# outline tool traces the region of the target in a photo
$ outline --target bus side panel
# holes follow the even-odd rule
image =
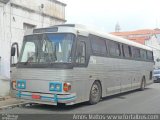
[[[140,88],[141,81],[143,76],[145,76],[147,84],[148,82],[152,84],[152,80],[149,80],[150,72],[153,68],[153,64],[152,62],[148,62],[132,60],[109,58],[99,57],[91,56],[89,64],[86,71],[84,68],[84,70],[87,74],[88,72],[88,75],[86,74],[83,76],[87,75],[85,80],[89,82],[85,82],[83,83],[87,85],[85,92],[86,92],[86,96],[88,99],[87,95],[89,95],[90,89],[92,85],[95,80],[100,80],[102,85],[102,96],[106,96],[111,95],[118,93],[127,91]]]

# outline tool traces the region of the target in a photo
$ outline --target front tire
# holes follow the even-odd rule
[[[92,86],[90,91],[90,95],[89,102],[91,104],[96,104],[100,101],[102,93],[102,89],[100,83],[101,82],[95,81]]]

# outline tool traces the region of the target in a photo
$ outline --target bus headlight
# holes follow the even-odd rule
[[[21,85],[24,89],[25,85],[23,82]]]
[[[60,89],[60,84],[57,84],[56,87],[57,91],[61,90]]]
[[[54,90],[54,84],[51,84],[50,87],[50,91]]]
[[[67,92],[71,90],[71,84],[69,83],[64,83],[63,85],[63,89],[66,93]]]
[[[62,83],[60,82],[51,82],[49,85],[49,89],[50,91],[61,92],[62,90]]]
[[[20,89],[25,89],[26,87],[26,81],[24,80],[18,80],[17,83],[17,88]]]
[[[21,84],[19,83],[17,83],[17,87],[20,88]]]

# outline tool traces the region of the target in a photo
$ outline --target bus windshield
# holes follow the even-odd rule
[[[31,64],[39,64],[56,63],[71,63],[72,58],[71,53],[74,37],[74,35],[65,33],[67,34],[57,33],[59,34],[51,33],[48,33],[44,34],[38,34],[26,36],[24,38],[24,42],[22,48],[21,54],[20,56],[19,63],[24,63],[24,65]]]

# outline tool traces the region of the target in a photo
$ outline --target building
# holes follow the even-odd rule
[[[1,86],[2,79],[10,79],[10,48],[12,43],[17,42],[18,42],[20,48],[22,43],[23,37],[25,30],[33,28],[45,27],[57,24],[61,24],[66,22],[65,17],[65,8],[66,4],[56,0],[0,0],[0,87],[0,91],[2,91],[1,88],[5,88]]]
[[[146,45],[152,48],[153,50],[154,59],[155,63],[155,68],[160,68],[160,29],[145,29],[141,30],[132,31],[122,32],[112,32],[111,34],[125,38],[139,43],[142,44]]]

